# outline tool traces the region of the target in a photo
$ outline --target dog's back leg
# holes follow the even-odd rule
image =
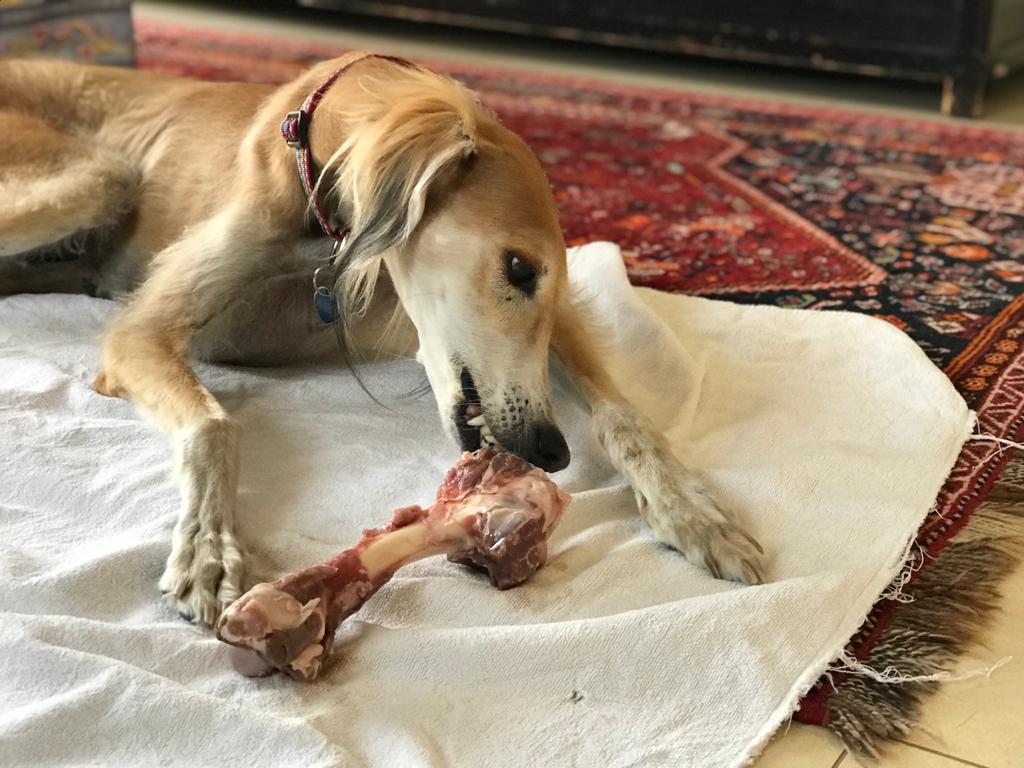
[[[23,292],[88,292],[95,283],[103,233],[114,228],[131,209],[140,183],[137,171],[113,153],[91,141],[64,133],[37,118],[0,111],[0,209],[0,294]]]

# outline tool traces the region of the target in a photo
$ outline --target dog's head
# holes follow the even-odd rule
[[[337,155],[336,191],[352,230],[339,291],[348,307],[358,306],[383,263],[419,336],[419,361],[424,365],[446,430],[468,451],[492,440],[544,469],[555,471],[568,465],[570,451],[554,421],[549,400],[548,349],[556,306],[568,288],[565,249],[552,192],[540,165],[525,143],[484,110],[469,92],[452,81],[428,72],[383,66],[362,80],[357,112]]]

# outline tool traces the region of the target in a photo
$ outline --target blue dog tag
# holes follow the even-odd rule
[[[314,303],[315,309],[319,318],[324,325],[332,325],[338,321],[339,317],[337,302],[335,297],[331,291],[325,286],[320,286],[316,288],[314,295]]]

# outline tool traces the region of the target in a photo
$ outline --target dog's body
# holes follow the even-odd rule
[[[760,550],[675,459],[654,426],[627,405],[601,367],[593,328],[568,291],[564,246],[549,185],[529,149],[455,83],[432,73],[383,59],[353,55],[317,66],[284,87],[200,83],[128,71],[48,62],[0,61],[0,293],[59,291],[130,297],[106,336],[97,392],[131,398],[172,440],[184,499],[162,585],[184,615],[209,623],[241,591],[243,556],[232,524],[238,468],[236,426],[190,368],[189,357],[245,363],[278,363],[336,352],[339,335],[318,318],[312,302],[313,274],[330,250],[297,177],[294,154],[279,136],[280,121],[332,72],[347,67],[320,102],[308,136],[313,158],[323,174],[316,194],[323,207],[352,230],[337,262],[336,292],[343,309],[343,340],[351,355],[415,354],[425,367],[446,429],[469,451],[493,439],[544,468],[556,470],[568,463],[568,450],[555,425],[548,400],[547,353],[552,346],[591,402],[595,434],[635,490],[641,513],[659,538],[718,575],[750,582],[760,581]]]

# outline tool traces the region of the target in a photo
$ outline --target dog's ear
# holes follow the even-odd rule
[[[454,179],[477,148],[477,122],[482,113],[472,94],[450,79],[416,69],[395,80],[364,79],[358,114],[337,154],[335,192],[352,232],[345,253],[345,267],[350,276],[345,291],[351,298],[366,299],[367,282],[374,280],[382,255],[409,239],[421,220],[431,192]]]

